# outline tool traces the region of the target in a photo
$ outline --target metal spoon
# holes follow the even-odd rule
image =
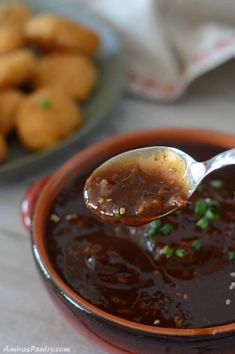
[[[210,159],[203,162],[199,162],[195,160],[189,155],[182,151],[178,149],[170,148],[172,150],[185,161],[186,169],[189,183],[188,188],[188,199],[192,195],[197,188],[201,182],[207,175],[216,170],[227,166],[235,164],[235,148],[225,151],[215,156]]]
[[[209,174],[215,170],[235,163],[235,148],[223,152],[204,162],[199,162],[183,151],[172,147],[158,146],[154,146],[127,151],[108,160],[96,169],[88,180],[89,181],[94,176],[101,175],[106,171],[111,168],[119,166],[121,172],[124,167],[125,167],[128,161],[133,161],[140,167],[142,171],[152,170],[156,169],[156,172],[166,172],[166,177],[174,168],[177,172],[173,178],[181,183],[181,187],[184,191],[186,199],[189,199],[203,179]],[[94,197],[92,201],[89,193],[85,186],[85,191],[84,196],[88,207],[96,214],[107,221],[114,222],[119,222],[130,225],[140,225],[149,222],[154,219],[161,217],[174,211],[178,208],[177,203],[169,206],[164,212],[154,215],[150,214],[145,217],[137,213],[132,215],[132,219],[128,218],[128,215],[122,215],[119,219],[111,218],[115,215],[110,210],[98,207],[100,206],[94,202]],[[134,185],[130,188],[137,188],[139,187]]]

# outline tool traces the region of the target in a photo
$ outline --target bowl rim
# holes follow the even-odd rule
[[[44,239],[45,234],[45,225],[49,210],[55,197],[61,189],[66,183],[78,170],[79,165],[88,164],[105,154],[106,151],[114,152],[121,144],[123,148],[127,148],[135,142],[150,141],[156,139],[171,139],[194,142],[202,142],[220,146],[224,148],[230,148],[235,146],[235,135],[219,131],[194,128],[178,128],[172,127],[156,129],[136,131],[116,136],[94,144],[80,151],[73,156],[53,173],[42,190],[35,206],[31,231],[33,246],[33,252],[37,263],[46,277],[65,299],[75,306],[92,315],[112,323],[143,334],[150,335],[158,335],[168,337],[201,337],[210,335],[227,334],[235,331],[235,320],[233,323],[202,328],[188,329],[182,329],[151,326],[130,321],[108,313],[91,304],[80,296],[66,284],[55,270],[47,252]]]

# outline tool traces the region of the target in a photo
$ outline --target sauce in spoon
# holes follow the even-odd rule
[[[186,206],[188,201],[188,185],[187,170],[185,161],[173,151],[164,147],[156,152],[148,149],[145,153],[139,153],[135,150],[119,155],[114,158],[109,160],[96,169],[86,181],[84,192],[84,197],[88,208],[102,219],[111,223],[119,223],[136,226],[145,224],[178,208],[182,208]]]

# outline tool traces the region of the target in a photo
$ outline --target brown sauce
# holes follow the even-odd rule
[[[161,219],[161,226],[154,235],[151,231],[154,225],[150,224],[139,227],[129,227],[119,224],[107,224],[92,215],[86,207],[83,198],[83,190],[86,179],[90,174],[102,161],[98,161],[96,166],[91,166],[90,170],[83,171],[66,184],[55,200],[48,219],[47,232],[48,249],[51,260],[57,272],[71,288],[89,302],[103,310],[123,318],[144,324],[167,327],[184,328],[198,328],[235,322],[235,202],[234,198],[235,182],[235,168],[231,166],[210,175],[203,183],[201,189],[192,196],[191,203],[179,213],[173,213]],[[220,147],[203,144],[183,144],[163,141],[164,145],[174,146],[185,151],[198,160],[205,160],[222,151]],[[212,216],[205,228],[205,218],[195,212],[201,200],[212,205],[209,210]],[[164,225],[172,225],[166,234],[160,231]],[[219,181],[223,188],[216,188],[212,181]]]
[[[174,153],[164,149],[160,152],[143,152],[142,154],[134,153],[119,156],[107,162],[93,172],[86,182],[84,192],[84,197],[88,208],[103,220],[112,223],[120,223],[128,225],[137,226],[145,224],[168,213],[172,210],[185,207],[187,204],[188,183],[185,175],[185,162]]]

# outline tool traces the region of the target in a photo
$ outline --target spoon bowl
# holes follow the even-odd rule
[[[131,150],[120,154],[108,160],[98,167],[87,180],[84,191],[84,197],[87,207],[94,213],[104,220],[113,223],[122,223],[127,225],[136,226],[148,223],[155,219],[162,217],[178,209],[186,206],[189,199],[205,176],[217,169],[226,166],[235,162],[235,149],[228,150],[204,162],[199,162],[183,151],[172,147],[162,146],[154,146]]]

